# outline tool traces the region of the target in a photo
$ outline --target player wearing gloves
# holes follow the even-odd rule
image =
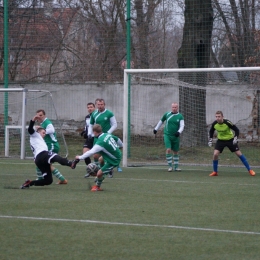
[[[218,158],[219,154],[223,151],[225,147],[228,147],[231,152],[235,152],[247,169],[249,173],[251,176],[255,176],[255,173],[251,168],[248,163],[246,158],[241,152],[238,146],[238,142],[239,130],[236,125],[233,124],[233,123],[226,119],[224,119],[222,111],[217,111],[215,115],[216,119],[212,124],[209,133],[209,140],[208,144],[211,148],[212,144],[213,136],[216,129],[217,133],[217,141],[215,145],[213,156],[213,172],[208,176],[218,176]]]
[[[178,167],[179,163],[179,155],[178,155],[180,144],[180,140],[179,135],[183,132],[184,128],[184,119],[182,115],[178,111],[178,104],[176,103],[172,103],[170,112],[166,112],[156,126],[153,131],[154,134],[156,134],[158,130],[165,121],[164,134],[164,141],[166,149],[166,160],[169,166],[168,172],[169,171],[170,173],[173,169],[172,159],[174,162],[174,171],[180,171],[182,170]],[[172,153],[173,151],[173,155],[172,157]]]
[[[104,178],[103,175],[107,175],[108,174],[112,171],[114,167],[118,167],[121,161],[121,159],[122,155],[118,144],[119,138],[111,134],[107,133],[103,133],[101,125],[97,124],[96,123],[93,127],[93,133],[95,137],[94,145],[92,149],[80,156],[76,156],[74,161],[77,163],[81,160],[82,160],[97,153],[101,155],[103,159],[105,165],[101,165],[101,169],[98,170],[97,174],[97,178],[96,185],[92,187],[91,191],[99,191],[103,190],[100,187]],[[77,165],[72,165],[75,166]]]

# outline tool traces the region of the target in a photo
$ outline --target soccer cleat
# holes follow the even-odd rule
[[[218,176],[218,173],[216,172],[212,172],[212,173],[208,175],[210,176]]]
[[[255,176],[255,172],[253,170],[249,170],[249,173],[251,176]]]
[[[90,174],[88,173],[83,177],[86,178],[90,177]]]
[[[122,168],[118,167],[117,168],[117,172],[122,172]]]
[[[103,191],[99,186],[95,185],[96,186],[92,186],[91,191],[95,192],[96,191]]]
[[[108,174],[109,179],[110,178],[113,178],[113,170],[111,170]]]
[[[181,172],[181,169],[179,168],[175,168],[174,171]]]
[[[20,188],[23,189],[29,188],[30,186],[31,181],[27,179],[24,183],[24,184],[21,185]]]
[[[80,160],[78,159],[74,159],[76,160],[73,160],[71,164],[71,168],[74,169],[76,168],[77,162],[78,164]]]
[[[67,184],[68,182],[66,179],[62,181],[60,179],[56,184],[60,185],[61,184]]]
[[[171,166],[168,170],[168,172],[172,172],[173,170],[173,168]]]

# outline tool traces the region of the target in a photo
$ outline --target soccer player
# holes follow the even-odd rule
[[[101,125],[97,124],[96,123],[93,127],[93,133],[95,137],[97,139],[92,149],[88,151],[82,155],[77,155],[75,158],[75,163],[78,163],[79,161],[84,159],[92,155],[97,153],[101,155],[104,164],[102,165],[101,163],[101,169],[97,172],[97,176],[96,185],[92,187],[91,191],[103,191],[100,187],[104,178],[103,174],[104,175],[108,174],[112,171],[114,167],[118,167],[121,161],[122,155],[117,143],[118,143],[119,139],[115,136],[114,136],[109,133],[103,133]]]
[[[183,115],[178,112],[178,103],[174,102],[171,106],[171,111],[165,113],[154,129],[152,133],[156,134],[158,130],[165,121],[164,134],[164,142],[166,149],[166,160],[169,166],[168,172],[169,170],[169,172],[173,171],[173,167],[172,160],[174,161],[174,171],[180,171],[182,170],[178,167],[179,165],[179,153],[178,155],[180,144],[180,134],[183,132],[184,128],[184,119]],[[173,157],[172,155],[173,152]]]
[[[46,134],[44,138],[45,141],[48,147],[49,151],[56,153],[58,153],[60,149],[56,134],[55,129],[50,119],[47,118],[46,115],[45,111],[42,109],[38,109],[36,113],[37,115],[38,120],[37,120],[40,124],[42,128],[46,129]],[[68,182],[60,172],[59,170],[52,165],[51,166],[52,174],[60,180],[55,184],[67,184]],[[38,179],[41,179],[42,177],[42,173],[38,170],[40,169],[36,169]]]
[[[87,104],[87,108],[88,114],[85,118],[85,126],[84,131],[81,132],[81,137],[82,135],[85,139],[85,142],[83,146],[83,153],[87,152],[89,150],[93,147],[93,142],[94,138],[88,136],[88,130],[90,122],[90,119],[91,115],[95,109],[95,104],[90,102],[90,103]],[[90,157],[86,157],[88,158],[85,158],[85,164],[87,165],[91,163],[91,161]],[[91,175],[87,173],[85,176],[85,178],[89,177]]]
[[[53,181],[51,169],[51,163],[57,162],[62,165],[72,167],[70,168],[75,169],[76,165],[75,161],[70,161],[65,158],[61,157],[55,153],[48,151],[47,143],[43,140],[46,135],[46,131],[43,127],[38,127],[37,131],[34,130],[35,121],[39,119],[37,114],[30,122],[29,126],[28,131],[30,135],[30,145],[33,152],[34,156],[35,163],[39,169],[42,173],[43,178],[35,180],[29,181],[31,180],[26,180],[24,184],[19,188],[23,189],[28,188],[31,186],[41,186],[50,185]]]
[[[89,131],[89,135],[92,136],[93,136],[93,132],[92,128],[94,124],[98,124],[101,125],[102,129],[103,132],[112,134],[113,132],[117,127],[117,122],[113,112],[105,108],[105,103],[104,99],[98,98],[96,101],[97,110],[92,113],[90,120]],[[118,166],[117,170],[118,172],[122,172],[122,169]],[[113,173],[112,171],[109,175],[109,177],[113,177]],[[98,160],[98,156],[94,156],[94,160]]]
[[[208,176],[218,176],[218,158],[219,154],[223,151],[225,147],[228,147],[231,152],[235,152],[235,153],[240,159],[247,169],[249,173],[251,176],[255,176],[255,173],[251,168],[248,163],[246,158],[241,152],[238,146],[238,142],[239,130],[236,125],[235,125],[230,121],[228,119],[224,119],[223,113],[222,111],[218,111],[214,114],[216,119],[212,124],[209,133],[209,140],[208,144],[211,148],[212,145],[213,135],[216,129],[217,133],[217,141],[215,145],[213,156],[213,172]]]

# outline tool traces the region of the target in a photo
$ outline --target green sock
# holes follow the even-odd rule
[[[179,155],[174,154],[176,155],[173,156],[174,164],[174,168],[177,169],[179,164]]]
[[[96,184],[99,188],[100,187],[104,179],[104,176],[100,177],[102,178],[97,178],[97,180]]]
[[[52,172],[52,174],[56,177],[61,181],[64,181],[65,179],[61,173],[60,173],[58,169],[55,168]]]
[[[166,154],[166,160],[169,166],[172,167],[172,155],[170,154]]]
[[[38,167],[36,167],[36,171],[37,179],[38,180],[44,179],[42,173]]]

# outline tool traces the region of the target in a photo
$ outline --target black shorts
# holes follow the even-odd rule
[[[83,147],[84,148],[92,149],[94,140],[94,136],[93,138],[88,138],[86,139],[84,144]]]
[[[231,140],[217,140],[216,144],[215,145],[215,150],[218,150],[221,154],[222,152],[226,146],[227,147],[228,147],[231,152],[235,152],[239,150],[238,144],[233,144],[233,139],[229,139]]]
[[[51,159],[55,157],[58,154],[48,151],[43,151],[37,155],[35,159],[35,163],[37,166],[41,171],[43,173],[51,174],[50,163],[51,165]]]

